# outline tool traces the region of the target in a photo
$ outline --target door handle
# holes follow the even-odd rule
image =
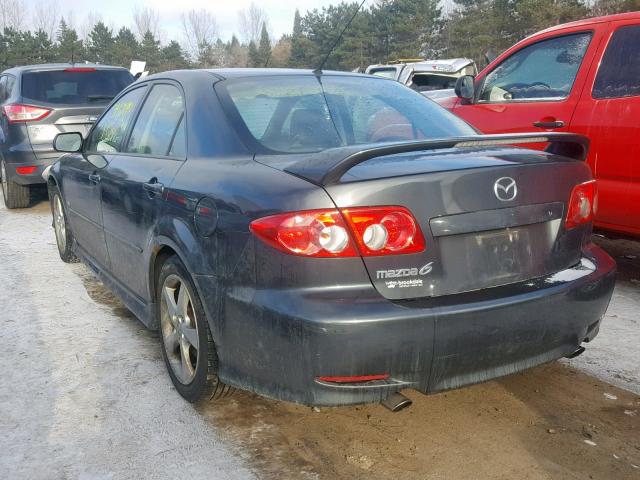
[[[88,177],[90,182],[94,183],[95,184],[99,183],[101,180],[101,179],[100,175],[96,174],[90,174]]]
[[[560,120],[556,120],[558,121],[538,121],[533,123],[533,126],[541,128],[551,129],[560,128],[564,127],[565,123]]]
[[[147,183],[143,183],[143,189],[153,196],[154,195],[158,195],[163,193],[164,189],[164,185],[161,183],[159,183],[156,178],[152,179],[148,182]]]

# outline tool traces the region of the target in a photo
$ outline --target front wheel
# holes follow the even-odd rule
[[[217,398],[231,393],[231,389],[217,378],[217,357],[214,343],[209,328],[205,313],[190,276],[183,264],[177,257],[173,256],[164,263],[161,269],[156,288],[163,357],[173,384],[180,394],[188,401],[194,403],[200,400]]]

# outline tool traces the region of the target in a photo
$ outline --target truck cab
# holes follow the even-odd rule
[[[640,105],[640,11],[578,21],[543,30],[514,45],[497,58],[475,77],[464,77],[459,80],[455,95],[436,99],[440,104],[485,133],[497,133],[566,131],[587,135],[592,143],[587,161],[597,181],[599,200],[595,223],[597,229],[640,238]]]

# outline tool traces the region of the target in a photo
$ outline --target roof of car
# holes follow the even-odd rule
[[[105,69],[128,70],[124,67],[90,63],[50,63],[48,64],[41,64],[18,66],[6,70],[2,73],[10,73],[15,74],[30,71],[55,70],[70,68],[86,68]]]
[[[540,34],[559,30],[563,30],[568,28],[585,26],[599,23],[632,19],[640,19],[640,12],[632,12],[619,14],[596,17],[589,18],[572,22],[562,24],[554,26],[538,32],[535,34],[536,36]]]
[[[150,75],[142,78],[138,81],[144,81],[158,79],[173,79],[178,80],[205,74],[206,75],[214,76],[221,80],[239,78],[285,76],[306,76],[317,75],[313,70],[305,69],[271,68],[217,68],[215,69],[193,69],[166,71]],[[355,77],[364,76],[370,79],[371,75],[342,71],[323,70],[320,75],[329,75],[350,76]]]

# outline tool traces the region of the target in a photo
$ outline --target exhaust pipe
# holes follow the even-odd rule
[[[580,355],[585,351],[585,347],[581,346],[579,348],[572,353],[564,357],[570,359],[578,357]]]
[[[380,403],[388,409],[393,412],[397,412],[409,406],[413,403],[410,399],[398,392],[395,392]]]

